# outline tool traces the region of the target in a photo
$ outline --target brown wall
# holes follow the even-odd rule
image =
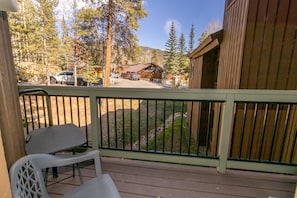
[[[297,83],[297,28],[297,11],[297,0],[249,0],[249,2],[244,0],[238,0],[230,4],[232,6],[226,9],[224,23],[224,39],[221,48],[219,79],[219,88],[263,89],[296,89]],[[283,160],[289,163],[291,154],[296,152],[294,146],[295,139],[292,134],[296,131],[296,106],[282,107],[274,105],[269,105],[261,104],[244,106],[246,105],[238,104],[236,110],[232,139],[232,146],[230,152],[230,157],[268,160]],[[246,26],[246,30],[239,25],[240,21],[245,18],[242,13],[246,13]],[[248,12],[244,12],[242,8],[248,8]],[[243,39],[244,43],[240,43],[238,38]],[[277,116],[277,123],[275,120]]]
[[[273,89],[296,89],[297,83],[297,32],[296,28],[297,24],[297,0],[250,0],[247,27],[245,40],[243,62],[242,67],[240,88]]]
[[[218,73],[218,77],[217,88],[229,88],[234,89],[239,88],[241,69],[242,60],[243,52],[243,47],[245,35],[246,28],[247,14],[249,1],[245,0],[235,0],[225,8],[224,22],[223,27],[223,40],[221,45],[220,60]]]
[[[202,71],[203,65],[203,56],[200,56],[200,57],[193,59],[191,59],[191,67],[189,83],[189,88],[201,88]]]

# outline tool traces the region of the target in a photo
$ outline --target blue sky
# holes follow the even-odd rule
[[[223,20],[224,6],[225,0],[145,0],[144,5],[145,10],[148,12],[148,16],[145,18],[139,21],[139,28],[137,33],[139,41],[139,45],[149,47],[160,49],[165,49],[165,44],[169,38],[168,31],[170,27],[172,20],[174,20],[176,29],[176,33],[177,39],[180,37],[181,33],[184,33],[186,41],[186,45],[188,46],[191,27],[192,24],[194,24],[195,30],[195,46],[196,48],[198,43],[197,41],[203,31],[207,28],[208,24],[214,21],[219,21],[222,26]]]

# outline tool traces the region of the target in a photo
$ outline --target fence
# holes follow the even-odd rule
[[[225,172],[226,168],[235,168],[251,170],[287,173],[296,173],[296,156],[296,114],[297,92],[293,91],[235,90],[180,90],[158,89],[135,89],[59,87],[44,87],[51,96],[52,109],[54,124],[73,123],[81,127],[88,137],[89,143],[94,149],[99,148],[102,155],[188,164],[217,167],[220,172]],[[27,96],[22,104],[24,117],[31,122],[26,126],[28,131],[35,127],[44,127],[46,115],[42,110],[39,115],[33,115],[31,107],[41,107],[44,103],[41,96]],[[20,87],[20,89],[33,88],[31,87]]]

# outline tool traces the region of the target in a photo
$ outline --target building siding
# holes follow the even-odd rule
[[[224,18],[223,31],[223,40],[221,45],[220,60],[218,72],[218,77],[217,88],[229,88],[234,89],[239,88],[240,84],[241,64],[242,66],[243,49],[242,47],[244,43],[245,33],[246,29],[246,25],[249,1],[243,0],[236,0],[228,6],[226,5]]]

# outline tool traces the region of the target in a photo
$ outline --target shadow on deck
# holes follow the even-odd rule
[[[285,198],[294,197],[294,193],[297,176],[263,173],[246,171],[228,170],[226,174],[218,174],[215,168],[211,168],[170,164],[165,164],[153,162],[147,162],[131,160],[127,160],[114,158],[101,158],[103,172],[111,175],[123,198],[146,198],[150,197],[161,198],[195,198],[199,197],[216,198],[249,197],[272,197]],[[48,190],[52,198],[62,197],[62,194],[66,192],[80,184],[79,177],[72,178],[72,167],[59,168],[59,180],[65,177],[71,177],[69,178],[48,186]],[[95,173],[94,167],[91,163],[82,165],[81,171],[84,182],[94,177]]]

